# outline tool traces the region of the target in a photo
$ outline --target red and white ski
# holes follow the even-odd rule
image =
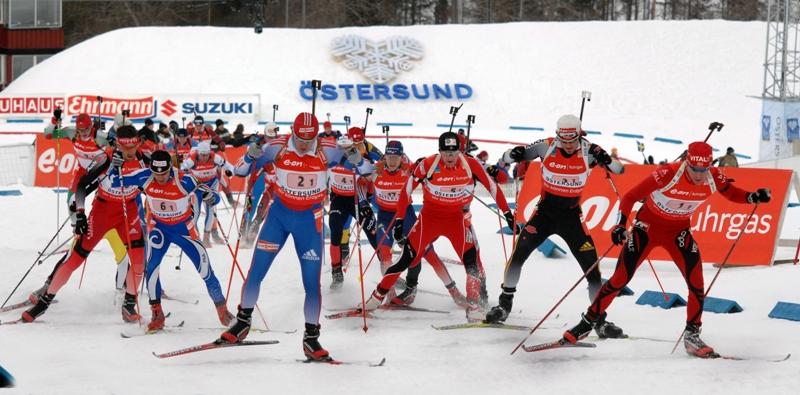
[[[342,365],[359,365],[371,367],[380,367],[385,365],[386,359],[384,356],[378,363],[367,361],[343,361],[335,359],[318,360],[308,359],[297,359],[298,362],[313,364],[319,364]]]
[[[523,345],[523,349],[527,352],[534,352],[547,350],[559,348],[567,348],[571,347],[576,348],[595,348],[597,344],[584,342],[571,343],[564,339],[560,339],[552,342],[545,343],[529,346]]]
[[[257,341],[245,340],[235,343],[231,343],[223,342],[219,340],[215,340],[215,341],[208,343],[193,346],[169,352],[158,354],[154,352],[152,354],[157,358],[162,359],[174,357],[202,351],[212,350],[214,349],[246,346],[269,345],[277,344],[280,342],[276,340]]]

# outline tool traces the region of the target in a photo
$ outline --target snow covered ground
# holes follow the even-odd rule
[[[594,394],[617,393],[751,393],[792,394],[800,389],[800,323],[766,317],[778,300],[800,303],[798,266],[748,267],[724,270],[710,295],[737,300],[745,312],[728,315],[705,313],[703,338],[721,353],[759,359],[795,354],[786,362],[699,360],[669,351],[683,328],[686,308],[663,310],[633,303],[644,290],[659,290],[650,268],[642,267],[630,285],[637,295],[618,298],[608,316],[631,335],[667,340],[599,340],[597,349],[569,349],[508,355],[526,333],[491,329],[436,331],[430,326],[464,322],[464,314],[447,297],[420,292],[414,305],[450,311],[446,314],[381,312],[364,335],[361,319],[322,320],[322,344],[336,357],[346,361],[388,361],[384,367],[307,365],[294,362],[302,356],[302,290],[299,267],[291,245],[282,252],[264,282],[259,304],[271,328],[297,333],[252,333],[250,339],[277,339],[278,345],[205,352],[161,361],[151,355],[215,339],[222,330],[202,283],[185,258],[178,272],[179,251],[174,248],[161,265],[162,283],[171,295],[200,303],[191,306],[164,300],[172,325],[185,320],[184,328],[173,333],[122,339],[119,333],[137,326],[122,323],[114,298],[114,259],[105,242],[89,258],[81,290],[78,270],[47,313],[32,325],[0,326],[0,364],[16,376],[18,387],[7,393],[267,393],[559,393]],[[474,137],[530,142],[549,133],[509,131],[510,123],[552,128],[560,114],[577,110],[580,90],[591,89],[595,96],[587,108],[587,128],[605,132],[591,139],[632,159],[639,157],[633,141],[610,136],[615,131],[643,133],[648,152],[658,158],[675,157],[683,147],[651,140],[657,135],[688,140],[703,138],[706,123],[718,119],[729,126],[710,141],[719,147],[734,145],[739,152],[756,155],[760,102],[744,96],[760,92],[764,23],[700,22],[595,23],[556,23],[294,31],[268,28],[261,37],[247,29],[151,28],[113,32],[54,56],[13,83],[4,94],[15,95],[114,90],[122,93],[262,92],[262,104],[281,103],[281,118],[308,108],[297,96],[297,81],[320,75],[340,83],[358,81],[360,77],[340,66],[331,67],[327,48],[333,36],[353,32],[378,39],[398,33],[423,39],[428,53],[411,77],[401,77],[398,82],[463,81],[473,84],[477,94],[462,110],[478,116]],[[22,187],[22,196],[0,196],[0,295],[4,300],[56,229],[56,198],[50,189]],[[550,260],[535,251],[523,271],[510,323],[533,326],[581,274],[571,255]],[[414,121],[407,134],[435,136],[439,133],[432,125],[449,121],[448,103],[393,103],[375,103],[375,121]],[[493,305],[497,301],[505,258],[494,215],[476,202],[472,207]],[[553,340],[576,321],[589,302],[582,284],[531,339],[529,344]],[[328,290],[328,265],[323,270],[323,314],[361,302],[359,283],[353,269],[346,277],[344,289],[333,295]],[[130,54],[153,54],[136,59],[137,78],[119,78],[124,57],[109,56],[101,65],[74,61],[88,53],[106,53],[122,41]],[[654,262],[665,289],[685,296],[686,286],[672,262]],[[57,259],[56,255],[34,269],[11,302],[19,301],[43,282]],[[174,53],[176,47],[186,54],[212,52],[226,62],[209,62],[206,69],[189,67],[187,56],[174,56],[175,63],[163,64],[161,53]],[[230,273],[231,257],[224,245],[210,249],[213,266],[224,287]],[[281,54],[299,38],[309,47],[306,60],[288,67]],[[800,208],[789,208],[781,234],[782,239],[800,237]],[[323,103],[321,112],[361,114],[366,103]],[[446,295],[446,290],[425,264],[419,289]],[[412,158],[432,151],[432,141],[404,140]],[[481,48],[466,68],[453,66],[468,51],[464,48]],[[375,263],[367,275],[366,292],[373,290],[379,272]],[[241,279],[236,274],[229,308],[235,311]],[[442,257],[456,258],[447,241],[435,244]],[[463,291],[464,273],[461,266],[448,266]],[[493,160],[508,146],[484,143]],[[242,250],[239,257],[246,270],[253,250]],[[775,259],[792,258],[794,249],[781,248]],[[0,143],[30,141],[31,137],[3,137]],[[604,276],[612,274],[614,261],[602,261]],[[16,319],[21,311],[0,314],[1,321]],[[704,273],[708,283],[717,269],[707,264]],[[231,211],[219,212],[224,225],[231,223]],[[365,260],[373,252],[365,245]]]
[[[118,308],[114,306],[114,265],[111,251],[104,241],[88,261],[82,288],[78,290],[79,270],[57,296],[58,300],[35,324],[0,326],[0,363],[16,376],[19,393],[142,393],[147,392],[194,393],[377,393],[587,393],[794,393],[800,386],[800,323],[767,318],[767,314],[778,300],[800,302],[797,287],[800,271],[797,266],[735,268],[723,271],[710,295],[737,300],[745,310],[738,314],[704,314],[704,338],[721,353],[754,358],[777,358],[793,352],[794,356],[786,362],[699,360],[690,358],[681,350],[669,353],[683,326],[686,308],[667,310],[634,304],[644,290],[659,290],[648,267],[642,267],[630,285],[637,295],[618,298],[609,311],[610,318],[632,335],[666,340],[599,340],[597,349],[569,349],[508,355],[526,333],[514,331],[487,329],[436,331],[430,326],[464,322],[464,315],[448,297],[419,292],[414,305],[450,311],[444,314],[390,311],[377,314],[364,335],[361,319],[322,320],[322,344],[341,360],[377,361],[386,356],[385,367],[307,365],[294,362],[302,356],[302,291],[298,263],[291,246],[284,249],[263,284],[259,305],[272,329],[298,331],[294,333],[251,333],[250,339],[279,339],[277,345],[205,352],[161,361],[150,355],[213,340],[222,330],[218,320],[202,283],[185,258],[180,271],[174,269],[180,259],[175,247],[162,263],[162,282],[171,295],[200,303],[192,306],[164,300],[165,310],[173,313],[167,323],[185,322],[184,328],[171,333],[122,339],[119,333],[137,326],[122,323]],[[1,229],[0,294],[4,299],[56,229],[55,196],[50,189],[22,188],[23,196],[0,198],[5,225]],[[572,256],[549,259],[535,251],[524,268],[510,323],[533,326],[581,274]],[[505,260],[493,213],[476,203],[472,206],[493,305],[496,301]],[[566,328],[576,323],[588,303],[583,283],[530,340],[529,344],[557,339]],[[326,290],[330,281],[327,264],[323,276],[323,314],[361,302],[356,268],[346,275],[345,287],[335,295]],[[666,290],[686,296],[686,289],[680,274],[671,262],[654,262]],[[12,301],[18,301],[42,283],[57,259],[53,257],[34,269]],[[210,251],[213,267],[225,287],[232,261],[225,246],[215,245]],[[444,287],[426,264],[419,289],[446,295]],[[796,237],[800,212],[791,208],[782,235]],[[435,244],[441,256],[455,259],[455,254],[445,240]],[[230,308],[235,310],[241,280],[235,274]],[[378,279],[377,265],[373,264],[367,276],[368,293]],[[447,265],[463,291],[463,267]],[[601,267],[606,278],[612,273],[614,261],[604,260]],[[410,144],[407,150],[418,153],[428,151],[424,143]],[[242,250],[240,258],[246,270],[253,250]],[[219,217],[225,226],[231,222],[231,212],[222,210]],[[708,282],[716,269],[708,264],[703,272]],[[18,317],[20,311],[0,315],[4,322]],[[779,250],[778,258],[788,258],[794,253],[787,248]],[[364,260],[371,256],[371,247],[364,245]],[[263,327],[257,315],[253,316],[257,327]]]

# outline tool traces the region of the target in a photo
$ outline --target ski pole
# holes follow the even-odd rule
[[[475,116],[473,115],[468,115],[467,118],[467,128],[464,152],[469,154],[471,142],[470,138],[471,130],[471,126],[475,121]]]
[[[349,115],[345,115],[343,118],[346,126],[346,129],[350,129],[351,119]]]
[[[715,121],[710,123],[708,128],[709,132],[708,133],[703,141],[705,143],[709,140],[714,131],[721,132],[721,131],[724,126],[725,125],[721,123]],[[677,157],[674,161],[677,161],[682,159],[687,152],[685,149],[682,154]]]
[[[731,246],[719,267],[718,268],[711,282],[706,289],[703,296],[704,300],[709,293],[722,270],[725,266],[734,249],[745,232],[741,231]],[[760,203],[755,203],[751,212],[743,223],[748,224],[758,207]],[[685,334],[682,331],[674,346],[671,353],[674,353]],[[695,315],[687,321],[692,322],[703,312],[701,308]]]
[[[45,260],[54,255],[60,253],[68,252],[69,250],[70,249],[61,250],[61,248],[65,246],[68,243],[74,239],[70,238],[63,241],[62,241],[60,245],[54,248],[51,252],[47,253],[43,257],[39,258],[37,264],[41,264]]]
[[[362,230],[359,203],[360,205],[359,198],[357,176],[355,170],[353,176],[354,200],[354,209],[357,229],[356,232],[356,247],[358,255],[359,263],[360,278],[363,278],[364,272],[360,239],[361,228]],[[366,319],[366,309],[361,309],[363,322],[362,330],[366,333],[368,331],[368,327]],[[361,298],[362,302],[361,306],[365,306],[365,299],[364,282],[360,281]],[[368,108],[367,119],[372,110]],[[365,130],[366,128],[366,120],[365,122]]]
[[[246,277],[245,277],[241,268],[238,262],[237,257],[230,245],[229,240],[227,236],[221,228],[221,224],[216,213],[217,212],[212,211],[215,220],[225,241],[226,246],[233,258],[231,273],[233,273],[234,266],[238,271],[243,281],[246,281]],[[267,331],[269,327],[263,314],[260,308],[256,302],[255,306]],[[228,294],[226,294],[226,304],[228,300]],[[228,291],[230,290],[230,282],[229,284]]]
[[[613,243],[582,275],[573,285],[558,301],[546,314],[530,331],[526,337],[511,351],[512,356],[542,324],[581,282],[586,277],[588,273],[595,269],[595,267],[599,265],[600,261],[607,255],[614,246]]]
[[[275,121],[276,115],[277,110],[278,112],[279,105],[277,104],[273,104],[272,109],[273,107],[272,119],[273,123]]]
[[[388,147],[389,141],[389,132],[390,128],[389,125],[383,125],[382,128],[382,133],[385,134],[386,143],[386,147]]]
[[[312,115],[315,115],[316,100],[317,96],[317,91],[322,88],[321,87],[321,81],[319,80],[312,80],[311,83],[313,92],[312,105]]]
[[[123,212],[124,227],[126,235],[126,241],[127,243],[126,248],[130,258],[131,257],[130,250],[132,249],[130,237],[130,232],[126,201],[124,194],[125,189],[124,180],[124,176],[122,167],[118,168],[120,183],[120,188],[122,195],[121,204]],[[141,315],[139,303],[138,293],[135,287],[133,287],[136,304],[136,311],[139,316],[138,322],[140,326],[142,325],[141,320]],[[136,276],[133,262],[131,259],[131,263],[129,266],[129,273],[133,273],[132,277],[134,280]],[[124,125],[124,121],[125,111],[123,111],[123,127]],[[84,262],[85,267],[86,262]]]
[[[452,115],[451,120],[450,126],[448,131],[451,132],[453,127],[454,121],[458,112],[461,108],[463,105],[463,103],[458,106],[459,107],[451,106],[450,108],[450,112],[448,112]]]
[[[55,239],[60,232],[69,220],[69,218],[66,218],[56,232],[51,238],[42,250],[39,255],[34,261],[34,262],[22,277],[6,299],[0,307],[0,308],[5,307],[8,302],[24,280],[29,274],[33,268],[44,254],[46,250]]]
[[[654,267],[654,266],[649,258],[647,258],[648,263],[655,278],[660,288],[665,301],[669,301],[669,297],[666,293],[661,282],[659,277]],[[610,175],[610,171],[604,167],[606,177],[613,191],[617,197],[619,203],[621,204],[621,196],[613,180]]]
[[[392,228],[396,220],[396,215],[389,223],[388,227],[384,231],[382,236],[377,243],[378,249],[374,250],[374,251],[368,262],[361,275],[361,280],[363,283],[364,272],[366,272],[377,254],[378,250],[388,235],[392,230]]]
[[[586,101],[591,101],[591,92],[589,91],[582,91],[581,94],[582,98],[579,119],[582,120],[584,111],[584,106]]]
[[[369,117],[373,112],[373,109],[368,107],[366,109],[366,116],[363,131],[365,135],[367,130]]]

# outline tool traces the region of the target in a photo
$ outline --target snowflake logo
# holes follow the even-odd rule
[[[377,83],[385,83],[392,80],[401,72],[408,71],[413,68],[412,60],[420,60],[423,56],[423,47],[417,40],[411,38],[395,36],[381,41],[375,42],[356,35],[348,35],[333,39],[331,46],[331,51],[334,56],[343,63],[346,68],[351,70],[358,69],[364,76]]]

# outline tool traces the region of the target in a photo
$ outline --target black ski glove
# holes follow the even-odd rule
[[[618,222],[615,226],[611,231],[611,235],[612,243],[616,245],[621,245],[626,241],[628,237],[628,233],[626,227],[627,220],[626,216],[620,213],[620,217]]]
[[[595,145],[591,152],[598,164],[602,165],[602,166],[606,167],[611,164],[612,160],[608,153],[599,146]]]
[[[225,170],[225,174],[227,177],[231,177],[233,176],[233,172],[227,169]]]
[[[122,152],[117,150],[112,155],[111,162],[111,166],[117,168],[119,168],[123,166],[124,162],[124,158]]]
[[[85,213],[83,209],[79,209],[76,213],[75,230],[74,229],[75,234],[79,235],[83,235],[88,233],[88,221]]]
[[[404,218],[396,218],[392,229],[393,233],[393,237],[395,241],[398,245],[402,245],[406,242],[403,233],[403,228]]]
[[[748,193],[747,198],[748,203],[768,203],[771,199],[771,191],[767,188],[761,188],[756,191]]]
[[[59,107],[60,108],[56,108],[53,113],[55,119],[57,120],[61,120],[62,113],[62,109]]]
[[[500,169],[495,165],[491,165],[487,167],[486,170],[489,176],[493,178],[493,179],[496,178],[500,171]]]
[[[523,146],[516,146],[509,151],[509,157],[515,162],[520,162],[520,161],[524,160],[525,152],[525,147]]]

